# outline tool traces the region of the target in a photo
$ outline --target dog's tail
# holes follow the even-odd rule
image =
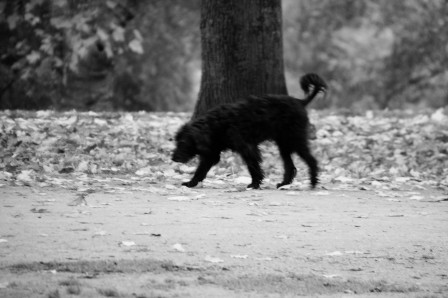
[[[318,75],[313,73],[303,75],[300,80],[300,84],[302,89],[305,93],[306,95],[305,99],[302,100],[304,106],[308,105],[316,96],[319,92],[323,92],[326,96],[326,94],[328,87],[324,80],[319,76]]]

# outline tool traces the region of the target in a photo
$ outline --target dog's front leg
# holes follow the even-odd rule
[[[219,162],[220,157],[219,156],[208,157],[210,156],[200,156],[200,161],[198,167],[195,172],[192,178],[189,182],[185,182],[181,184],[184,186],[190,187],[195,187],[198,183],[204,180],[208,172],[211,168],[214,165]]]
[[[246,187],[248,188],[259,189],[261,184],[264,177],[264,174],[260,166],[261,160],[261,155],[257,146],[242,146],[242,149],[239,150],[239,152],[247,166],[253,182]]]
[[[277,142],[282,160],[283,160],[284,168],[284,173],[283,180],[282,182],[277,184],[277,188],[279,188],[285,185],[291,184],[292,181],[296,175],[297,171],[292,160],[290,150],[288,150],[286,145],[280,142]]]

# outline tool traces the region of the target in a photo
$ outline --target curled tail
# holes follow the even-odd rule
[[[300,84],[302,89],[305,93],[306,95],[305,99],[302,100],[304,106],[308,105],[315,97],[319,92],[323,92],[326,96],[326,94],[328,87],[324,80],[319,76],[318,75],[313,73],[303,75],[300,80]]]

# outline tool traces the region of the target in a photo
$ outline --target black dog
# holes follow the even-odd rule
[[[294,151],[305,161],[309,168],[311,186],[314,188],[318,182],[317,174],[318,170],[317,162],[309,150],[307,131],[309,123],[307,112],[305,108],[319,92],[326,92],[327,85],[317,74],[307,74],[301,78],[300,84],[306,94],[306,98],[302,100],[285,95],[251,96],[237,103],[221,105],[211,110],[204,115],[183,125],[179,130],[175,138],[176,148],[171,159],[176,162],[186,163],[192,159],[195,155],[199,155],[200,161],[192,180],[181,184],[190,187],[194,187],[205,178],[211,167],[219,162],[221,151],[229,149],[240,154],[248,168],[252,181],[248,188],[258,189],[264,177],[260,164],[262,160],[258,146],[262,141],[271,140],[277,144],[284,164],[284,174],[283,181],[277,185],[277,188],[291,183],[296,174],[296,169],[290,156]]]

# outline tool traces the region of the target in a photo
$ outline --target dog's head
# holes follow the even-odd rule
[[[191,160],[194,156],[198,154],[198,152],[192,130],[192,127],[188,124],[186,124],[180,128],[175,137],[176,147],[173,153],[172,158],[173,161],[182,163],[186,163]]]

